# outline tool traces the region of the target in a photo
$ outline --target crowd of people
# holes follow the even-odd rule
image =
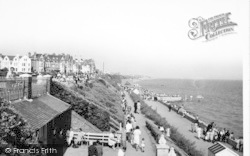
[[[173,108],[178,111],[176,112],[181,115],[183,118],[188,115],[191,116],[193,116],[195,119],[191,126],[191,131],[197,133],[197,138],[199,139],[203,139],[204,141],[213,142],[211,143],[218,142],[223,142],[228,143],[229,141],[229,139],[234,140],[236,143],[235,150],[242,152],[243,152],[243,137],[237,137],[237,139],[234,135],[234,132],[230,132],[228,129],[224,128],[220,128],[216,126],[214,122],[212,122],[206,126],[201,126],[204,125],[204,121],[202,125],[202,121],[199,120],[198,115],[194,115],[187,111],[184,107],[184,105],[179,106],[168,102],[167,103],[164,101],[168,107],[170,113],[171,112]],[[140,88],[140,92],[141,90],[140,96],[145,100],[155,100],[155,96],[160,95],[146,89]],[[130,92],[134,92],[132,91],[138,87],[135,86],[133,87],[126,87],[126,91],[127,90]]]
[[[134,114],[137,114],[140,114],[141,104],[139,100],[135,102],[134,103],[134,110],[132,111],[131,107],[126,107],[127,102],[126,101],[124,98],[123,101],[125,107],[124,111],[126,116],[126,140],[137,150],[135,151],[141,150],[139,151],[144,152],[145,150],[145,139],[142,135],[140,128],[137,124],[136,120]],[[174,148],[168,146],[165,137],[170,137],[170,129],[169,127],[165,127],[159,126],[159,130],[160,130],[162,134],[159,136],[158,143],[162,145],[163,143],[169,149],[168,152],[168,156],[176,156],[176,154]],[[130,91],[128,88],[127,91]],[[134,112],[135,113],[133,114],[132,112]]]
[[[134,115],[133,115],[131,106],[128,106],[125,98],[125,94],[123,92],[122,97],[123,97],[122,104],[123,110],[125,117],[125,123],[126,123],[125,127],[126,137],[126,141],[130,143],[136,150],[136,151],[141,150],[143,153],[145,150],[145,140],[146,139],[142,138],[142,133],[139,126],[138,126]],[[140,101],[138,101],[134,103],[134,113],[140,113]]]
[[[233,148],[238,151],[243,152],[243,137],[238,137],[237,139],[234,135],[234,132],[230,132],[228,129],[224,128],[218,128],[214,122],[212,122],[206,126],[203,126],[203,129],[198,116],[196,116],[195,119],[194,123],[192,123],[191,127],[191,131],[197,133],[197,137],[198,139],[202,139],[205,141],[214,143],[217,142],[221,142],[228,143],[230,138],[232,140],[233,140],[237,143],[235,147]]]
[[[135,117],[135,114],[140,114],[141,105],[140,101],[135,101],[133,111],[131,106],[128,105],[124,92],[122,92],[122,101],[121,105],[124,113],[125,119],[125,124],[119,134],[113,131],[109,134],[108,145],[111,148],[115,150],[118,148],[118,156],[125,156],[126,152],[127,143],[130,143],[135,150],[138,151],[145,152],[145,139],[142,135],[142,133]],[[214,122],[212,122],[206,126],[205,126],[196,114],[194,121],[191,126],[191,131],[197,133],[197,139],[202,139],[206,141],[214,143],[215,142],[228,142],[230,138],[238,143],[235,148],[239,151],[243,151],[243,137],[235,138],[234,133],[224,128],[219,129]],[[158,143],[167,145],[166,138],[171,136],[170,128],[168,127],[159,126],[159,130],[161,131],[161,135],[159,137]],[[95,156],[90,154],[93,153],[97,156],[102,156],[103,152],[101,149],[93,148],[101,144],[98,142],[90,142],[89,151],[90,156]],[[183,117],[187,114],[185,110],[184,107],[179,107],[179,109],[174,105],[168,104],[169,112],[175,107],[178,113],[182,113]],[[172,156],[176,156],[175,151],[173,147],[169,147],[168,155]],[[71,138],[71,141],[69,141],[69,146],[73,145],[74,147],[75,141],[73,135],[69,133],[69,138]],[[124,88],[129,92],[133,91],[128,88]]]
[[[58,73],[55,77],[55,78],[61,80],[59,81],[65,82],[71,80],[77,85],[82,82],[86,82],[86,81],[90,80],[90,79],[95,77],[96,76],[91,73],[87,73],[77,74],[75,73],[71,75],[70,76],[62,73]]]
[[[118,132],[114,131],[114,130],[109,134],[108,139],[108,144],[107,144],[111,149],[116,150],[118,147],[118,156],[125,156],[127,146],[127,142],[128,142],[134,147],[136,151],[141,150],[143,153],[145,150],[145,139],[141,137],[142,133],[139,126],[137,125],[135,117],[133,113],[132,114],[132,110],[131,106],[128,106],[125,96],[125,94],[122,94],[122,106],[126,122],[126,123],[122,129]],[[75,148],[87,141],[85,140],[84,139],[85,133],[80,129],[77,131],[73,131],[73,129],[70,129],[67,133],[67,139],[68,147],[73,147]],[[89,145],[88,150],[89,156],[101,156],[103,155],[103,151],[100,145],[100,141],[89,141]],[[140,102],[138,101],[134,106],[134,113],[139,113],[140,111]],[[77,136],[75,135],[77,132]]]

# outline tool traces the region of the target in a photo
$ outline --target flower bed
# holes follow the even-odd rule
[[[165,127],[170,127],[171,131],[171,135],[170,138],[174,141],[176,145],[185,151],[188,155],[193,156],[202,156],[204,155],[202,151],[198,151],[195,147],[194,142],[192,142],[184,137],[184,136],[177,131],[177,128],[176,128],[172,126],[167,122],[165,118],[163,118],[154,110],[150,107],[137,95],[133,93],[129,94],[134,102],[140,100],[141,104],[141,112],[148,118],[152,120],[153,120],[156,125],[162,125]]]

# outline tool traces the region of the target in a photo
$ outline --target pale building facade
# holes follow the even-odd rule
[[[4,56],[5,55],[1,56],[0,62],[1,66],[0,64],[1,69],[6,68],[9,70],[13,67],[14,68],[14,72],[19,73],[19,72],[24,73],[30,73],[31,71],[31,59],[27,56],[26,55],[22,56],[17,55],[15,56],[6,56],[8,55]]]

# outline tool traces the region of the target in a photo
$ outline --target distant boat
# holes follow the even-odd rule
[[[195,98],[199,99],[203,99],[205,98],[201,95],[197,95],[197,97]]]
[[[205,98],[201,95],[198,95],[196,98],[198,99],[198,103],[199,102],[203,99]]]

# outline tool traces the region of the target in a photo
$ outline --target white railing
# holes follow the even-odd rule
[[[75,143],[86,142],[88,145],[90,141],[101,141],[99,142],[103,144],[101,145],[107,144],[108,142],[110,133],[88,133],[78,132],[74,132],[74,139]],[[121,135],[121,133],[116,133],[115,135],[115,139],[120,138],[121,138],[122,133]]]

